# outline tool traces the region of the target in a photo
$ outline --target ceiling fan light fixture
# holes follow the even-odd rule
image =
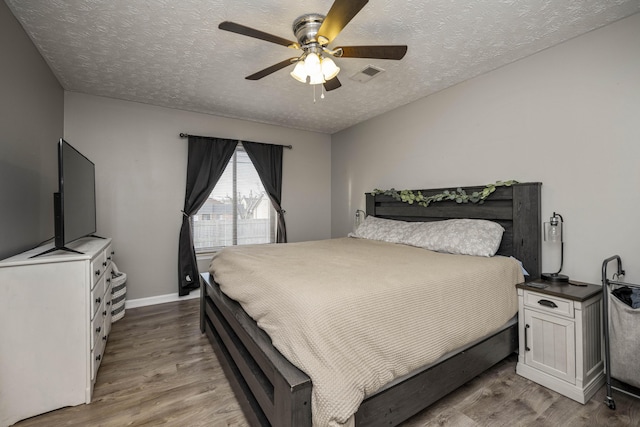
[[[305,64],[303,60],[299,60],[296,64],[293,71],[290,74],[293,78],[302,83],[306,83],[307,79],[307,74]]]
[[[312,85],[322,84],[325,83],[325,79],[322,73],[323,72],[320,72],[309,76],[310,78],[309,84]]]
[[[331,58],[320,55],[314,52],[310,52],[296,63],[294,69],[290,74],[293,78],[302,83],[307,83],[307,77],[310,85],[314,85],[321,84],[336,77],[340,70],[340,69]]]
[[[304,61],[305,65],[305,70],[308,75],[311,76],[322,73],[319,55],[311,51],[306,57]]]
[[[325,80],[330,80],[337,76],[340,70],[340,69],[331,58],[327,57],[323,57],[321,61],[321,66],[322,72]]]

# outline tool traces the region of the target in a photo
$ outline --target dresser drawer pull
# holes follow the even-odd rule
[[[101,327],[97,327],[99,328],[96,328],[96,333],[100,333],[101,331]]]
[[[108,337],[108,335],[106,335],[102,337],[103,342],[104,341],[107,341]]]
[[[525,344],[525,351],[530,351],[530,348],[528,346],[527,332],[530,327],[527,323],[525,326],[525,334],[524,338]]]
[[[103,317],[105,317],[107,315],[107,311],[106,310],[102,312]]]
[[[100,361],[101,359],[101,355],[97,355],[95,358],[96,361]]]
[[[105,267],[106,267],[108,263],[105,261],[101,264]]]
[[[99,276],[101,272],[99,268],[98,270],[95,271],[95,275],[98,276]]]
[[[101,297],[97,297],[99,298],[95,298],[97,299],[95,300],[97,304],[100,304],[102,300]]]
[[[539,304],[544,306],[552,308],[556,308],[558,307],[554,302],[544,299],[538,301]]]
[[[107,277],[106,282],[110,283],[112,281],[110,280],[112,279],[108,278]]]

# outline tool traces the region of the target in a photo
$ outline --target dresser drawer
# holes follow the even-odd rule
[[[90,269],[92,289],[98,282],[101,277],[103,277],[107,266],[108,265],[106,257],[106,251],[101,251],[91,262],[91,271]]]
[[[105,342],[101,339],[97,339],[95,347],[91,351],[91,381],[94,382],[96,378],[97,372],[101,363],[105,346]]]
[[[106,249],[105,252],[106,259],[109,264],[112,262],[114,254],[114,250],[113,249],[112,244],[109,244]]]
[[[113,292],[113,288],[111,283],[107,281],[106,285],[105,298],[105,309],[107,313],[105,323],[106,330],[105,332],[107,336],[110,332],[112,320],[112,314],[113,306],[112,308]]]
[[[105,306],[104,300],[99,306],[96,314],[91,322],[90,344],[90,348],[92,349],[96,348],[100,340],[104,330],[104,318],[101,313]]]
[[[91,311],[90,318],[93,319],[98,309],[104,300],[106,277],[103,275],[99,280],[91,292],[91,298],[90,305]]]
[[[546,295],[526,290],[528,291],[524,291],[524,306],[543,312],[551,313],[571,318],[574,318],[574,308],[573,301],[548,295]]]

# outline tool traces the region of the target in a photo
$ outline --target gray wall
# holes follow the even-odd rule
[[[64,95],[62,87],[4,2],[0,1],[0,200],[0,259],[19,253],[53,236],[53,192],[57,191],[57,165],[56,142],[63,134]]]
[[[115,262],[121,270],[127,273],[127,296],[129,300],[177,293],[177,269],[178,237],[184,201],[187,155],[187,140],[179,138],[179,132],[210,136],[292,145],[293,149],[284,151],[282,204],[285,210],[289,242],[330,238],[331,139],[329,135],[296,130],[253,122],[225,118],[70,92],[65,92],[65,138],[96,164],[97,208],[97,234],[113,237],[116,254]]]
[[[363,193],[376,188],[443,187],[486,183],[501,179],[543,182],[543,217],[557,210],[567,219],[566,272],[576,279],[597,282],[602,258],[618,252],[627,262],[628,279],[640,280],[640,245],[636,215],[640,208],[640,171],[637,166],[640,155],[640,78],[640,49],[640,15],[636,15],[461,84],[331,136],[72,93],[66,94],[4,3],[0,1],[0,90],[0,258],[17,253],[53,235],[52,194],[56,189],[56,141],[62,134],[97,164],[98,233],[114,237],[120,267],[129,274],[130,299],[175,293],[177,240],[184,189],[187,144],[176,136],[181,132],[295,145],[293,151],[285,151],[285,185],[283,197],[291,242],[342,236],[352,228],[354,210],[365,206]],[[547,245],[543,249],[543,270],[555,269],[555,253]],[[556,153],[559,160],[550,160],[550,153]]]
[[[640,224],[638,220],[640,205],[640,13],[400,108],[334,135],[332,139],[332,236],[343,236],[352,228],[354,211],[365,206],[364,193],[377,188],[388,189],[456,187],[512,179],[543,182],[542,215],[547,220],[555,210],[566,219],[565,270],[572,278],[599,283],[602,259],[618,252],[626,262],[627,280],[640,281]],[[550,245],[543,245],[543,271],[557,270],[557,259]]]

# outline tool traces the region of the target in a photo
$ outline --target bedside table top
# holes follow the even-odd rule
[[[590,284],[571,280],[568,282],[549,282],[538,279],[515,285],[520,289],[532,291],[543,294],[551,295],[575,301],[583,302],[602,292],[602,287],[599,285]],[[547,285],[545,288],[540,288],[527,285],[530,283],[541,283]],[[571,285],[570,283],[578,283],[584,286],[579,286]]]

